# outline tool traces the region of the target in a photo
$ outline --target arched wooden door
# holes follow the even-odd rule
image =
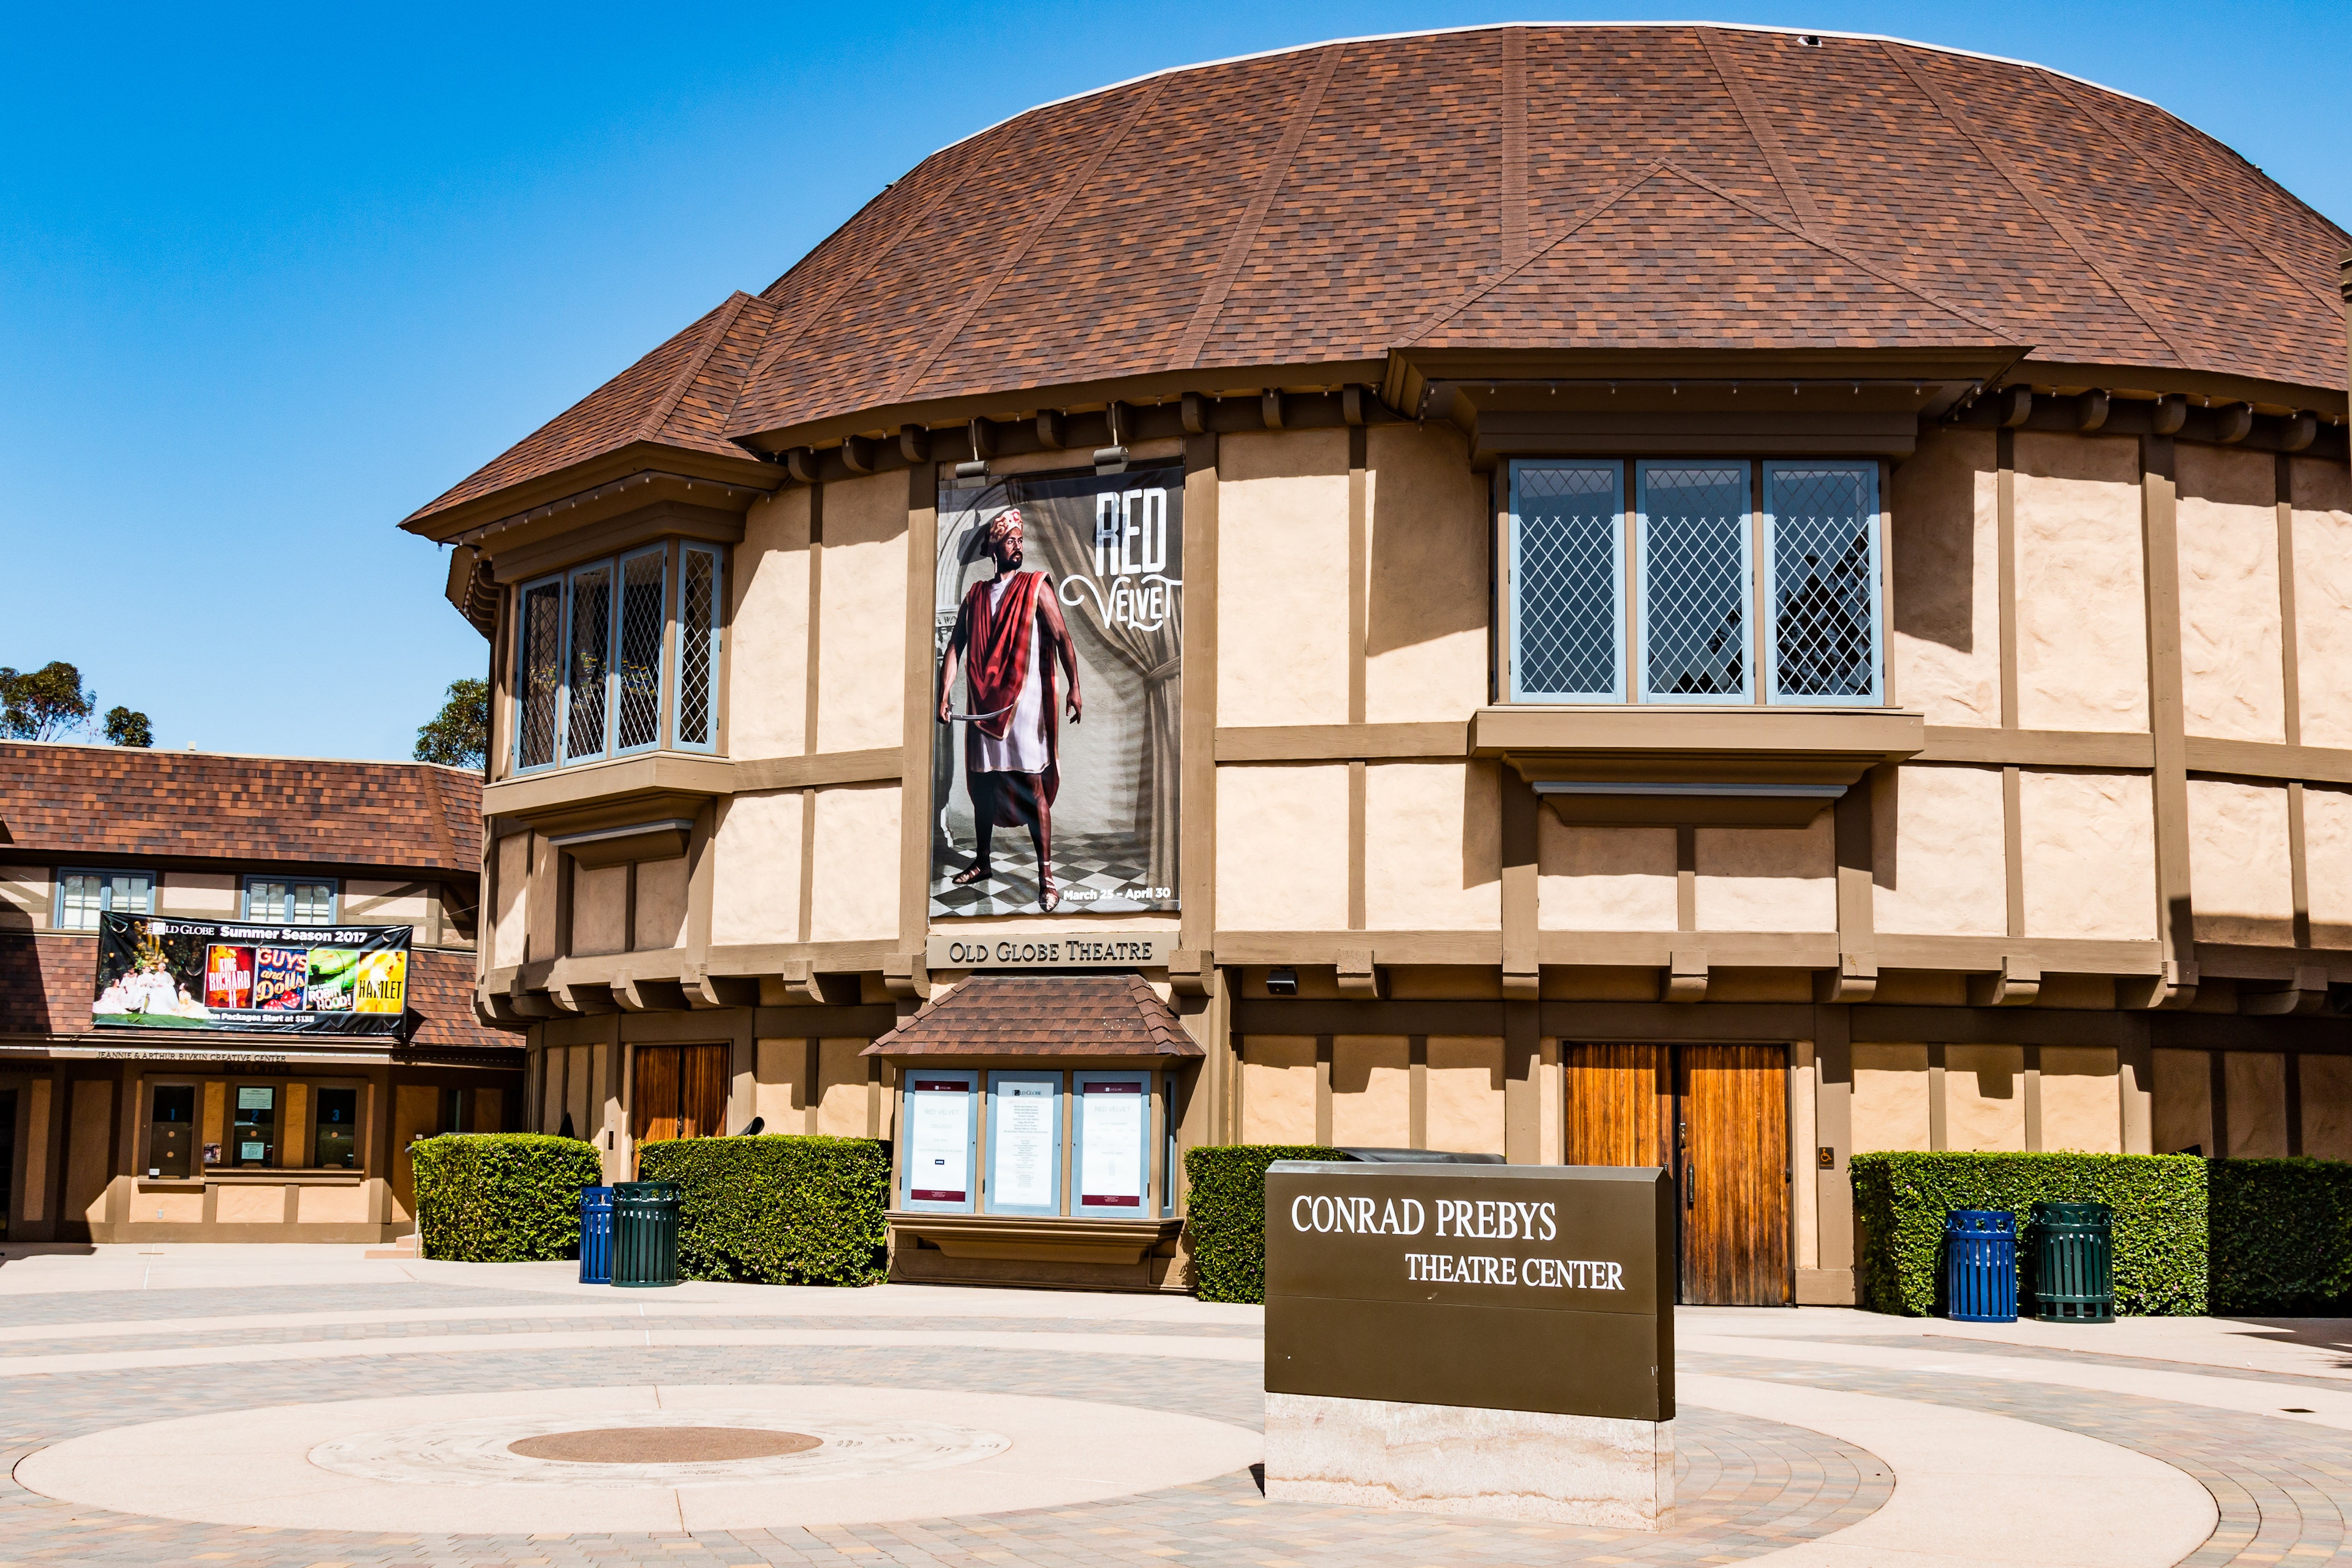
[[[1563,1157],[1565,1163],[1664,1167],[1675,1182],[1681,1301],[1696,1304],[1784,1305],[1790,1301],[1790,1154],[1787,1144],[1785,1047],[1763,1045],[1675,1045],[1563,1042]]]
[[[728,1095],[730,1047],[723,1044],[703,1045],[642,1045],[635,1047],[631,1105],[632,1137],[639,1147],[646,1142],[723,1134]]]

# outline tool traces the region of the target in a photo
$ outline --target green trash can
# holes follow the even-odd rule
[[[2042,1201],[2032,1204],[2031,1213],[2033,1244],[2035,1318],[2047,1322],[2108,1323],[2115,1321],[2113,1271],[2113,1212],[2107,1205],[2087,1202]]]
[[[614,1183],[613,1197],[612,1284],[617,1287],[669,1287],[678,1285],[677,1255],[680,1189],[677,1184],[667,1182]]]

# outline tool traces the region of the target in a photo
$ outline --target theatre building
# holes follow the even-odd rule
[[[1486,1152],[1514,1162],[1665,1164],[1680,1185],[1686,1300],[1850,1301],[1854,1241],[1847,1160],[1869,1149],[2352,1153],[2352,487],[2347,473],[2344,233],[2214,140],[2143,100],[2039,68],[1876,38],[1681,26],[1527,26],[1340,42],[1158,74],[1029,110],[925,159],[758,294],[735,293],[404,524],[450,548],[449,598],[490,641],[496,693],[478,1004],[529,1046],[528,1125],[593,1135],[619,1176],[644,1139],[764,1128],[891,1139],[895,1277],[1183,1288],[1184,1150],[1237,1141]]]
[[[498,1131],[520,1123],[520,1043],[476,1018],[473,997],[479,874],[479,774],[430,764],[363,763],[0,742],[0,1242],[388,1241],[415,1230],[408,1143],[445,1131]]]

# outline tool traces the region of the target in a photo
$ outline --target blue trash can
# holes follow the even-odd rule
[[[612,1279],[613,1206],[614,1190],[611,1186],[591,1186],[580,1191],[581,1238],[579,1251],[581,1284],[610,1285]]]
[[[2015,1215],[2005,1211],[1949,1210],[1945,1226],[1946,1256],[1944,1272],[1945,1317],[1954,1321],[2011,1322],[2017,1320],[2018,1293]]]

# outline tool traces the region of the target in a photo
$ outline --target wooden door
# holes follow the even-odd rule
[[[1687,1303],[1785,1306],[1790,1300],[1790,1173],[1786,1121],[1786,1052],[1780,1046],[1687,1045],[1677,1047],[1683,1300]]]
[[[1561,1054],[1564,1085],[1563,1163],[1570,1165],[1643,1166],[1669,1164],[1666,1133],[1672,1123],[1673,1082],[1670,1047],[1646,1044],[1562,1042]]]
[[[636,1046],[632,1105],[633,1137],[637,1143],[680,1138],[712,1136],[722,1134],[728,1095],[729,1046],[722,1045]]]

